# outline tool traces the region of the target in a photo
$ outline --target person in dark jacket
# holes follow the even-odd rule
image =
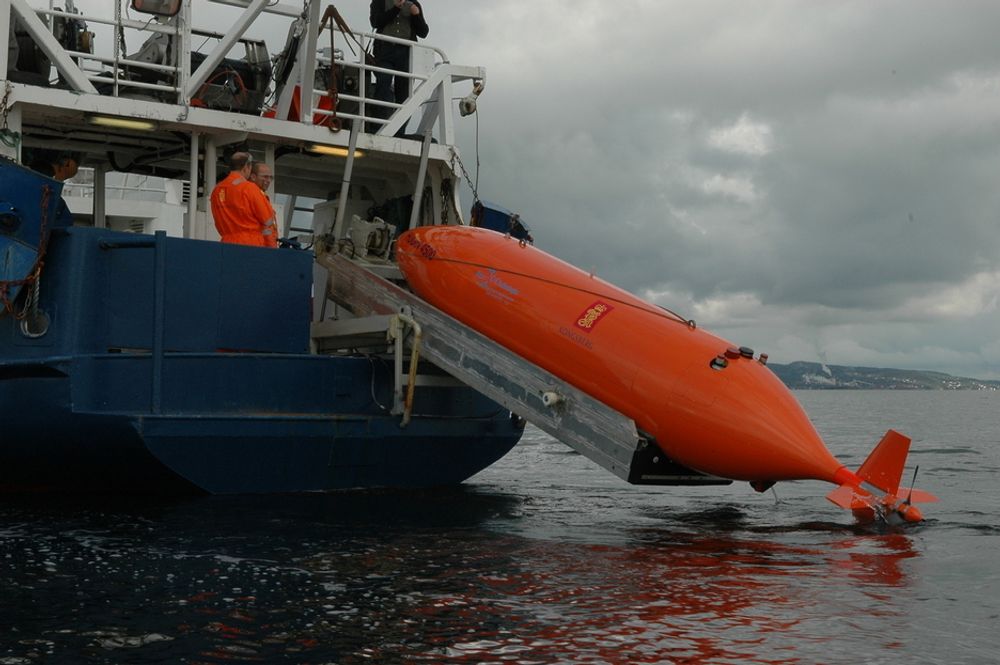
[[[82,156],[78,153],[74,152],[46,150],[37,150],[26,166],[37,172],[61,182],[72,178],[77,175]],[[60,196],[53,224],[58,227],[68,227],[73,225],[73,218],[65,199]]]
[[[29,168],[61,182],[74,177],[78,173],[80,157],[76,152],[40,151],[28,164]]]
[[[425,38],[429,31],[421,4],[418,0],[371,0],[370,9],[370,23],[378,34],[416,42],[418,38]],[[374,56],[378,67],[409,73],[411,49],[409,45],[377,40],[374,47]],[[410,81],[407,77],[388,73],[376,72],[375,99],[402,104],[408,98],[410,91]],[[377,117],[385,118],[391,115],[391,108],[378,106],[373,114]]]

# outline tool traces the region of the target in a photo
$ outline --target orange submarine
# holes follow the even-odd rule
[[[914,503],[938,500],[930,493],[899,486],[911,439],[890,429],[856,473],[847,468],[831,454],[795,397],[766,365],[766,356],[735,345],[697,327],[695,323],[639,298],[509,235],[470,226],[429,226],[409,230],[398,237],[396,259],[412,290],[432,305],[627,416],[672,460],[708,475],[749,482],[759,492],[782,480],[816,479],[837,485],[827,498],[863,519],[881,519],[892,523],[921,521],[924,517]]]

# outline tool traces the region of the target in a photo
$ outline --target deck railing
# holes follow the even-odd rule
[[[168,179],[138,174],[119,173],[114,175],[104,184],[105,196],[110,199],[178,204],[182,203],[180,191],[174,193],[167,185]],[[74,178],[65,182],[62,195],[69,197],[92,198],[95,194],[94,170],[84,166]]]
[[[422,134],[435,129],[438,142],[453,144],[452,101],[453,83],[484,79],[482,68],[453,65],[441,49],[422,42],[412,42],[369,32],[348,32],[342,20],[334,26],[334,48],[323,58],[321,0],[309,0],[302,9],[270,0],[183,0],[178,15],[168,18],[130,12],[126,0],[113,0],[113,17],[77,13],[71,0],[65,1],[66,9],[53,8],[51,0],[0,0],[0,78],[8,78],[8,21],[27,34],[56,70],[49,83],[87,93],[154,100],[183,105],[203,105],[199,96],[235,60],[267,73],[263,90],[255,89],[257,100],[238,111],[331,126],[334,115],[340,123],[358,124],[361,132],[394,135],[412,119],[420,121],[415,130]],[[285,57],[294,56],[295,65],[283,72],[288,78],[275,81],[271,75],[272,63],[264,41],[247,37],[248,30],[265,15],[289,23]],[[211,3],[243,10],[224,34],[194,28],[194,7],[205,8]],[[405,72],[382,67],[370,57],[375,41],[396,42],[411,46],[412,62],[418,65]],[[412,81],[410,97],[402,104],[374,98],[374,79],[381,75],[401,76]],[[337,91],[338,103],[334,109],[329,91],[314,84],[328,72],[331,62],[340,72],[354,75],[354,89],[341,85]],[[247,84],[236,75],[223,81],[247,92]],[[226,60],[239,43],[245,47],[242,59]],[[209,53],[200,53],[209,43],[214,43]],[[269,33],[280,34],[279,29],[268,25]]]

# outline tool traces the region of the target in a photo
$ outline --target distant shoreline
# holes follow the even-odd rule
[[[768,367],[791,389],[810,390],[1000,390],[1000,381],[994,381],[955,376],[934,371],[844,366],[798,361],[787,364],[769,363]]]

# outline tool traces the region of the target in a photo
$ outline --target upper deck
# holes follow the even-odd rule
[[[486,78],[482,67],[455,65],[433,45],[410,42],[413,63],[409,72],[394,72],[411,79],[411,95],[402,105],[375,99],[375,75],[389,73],[368,56],[376,40],[399,40],[352,29],[318,0],[307,0],[302,6],[265,0],[117,0],[101,15],[80,14],[69,0],[62,11],[47,0],[0,0],[0,153],[25,162],[37,150],[72,151],[82,156],[81,165],[94,169],[94,192],[103,191],[108,172],[145,174],[197,183],[197,196],[185,196],[184,236],[211,239],[214,230],[205,213],[205,197],[225,168],[224,156],[238,147],[271,164],[276,176],[270,194],[284,194],[285,232],[292,223],[291,211],[304,199],[348,202],[329,206],[323,222],[328,227],[399,197],[413,196],[414,208],[431,221],[457,222],[460,218],[457,191],[463,169],[455,144],[454,98],[469,94]],[[269,53],[265,41],[248,36],[261,33],[264,25],[268,35],[288,35],[281,53]],[[106,217],[106,197],[94,195],[93,224],[103,227]],[[226,32],[218,32],[218,16],[225,16]],[[210,14],[216,25],[198,24]],[[166,14],[145,13],[151,7]],[[420,201],[427,186],[431,195]]]

